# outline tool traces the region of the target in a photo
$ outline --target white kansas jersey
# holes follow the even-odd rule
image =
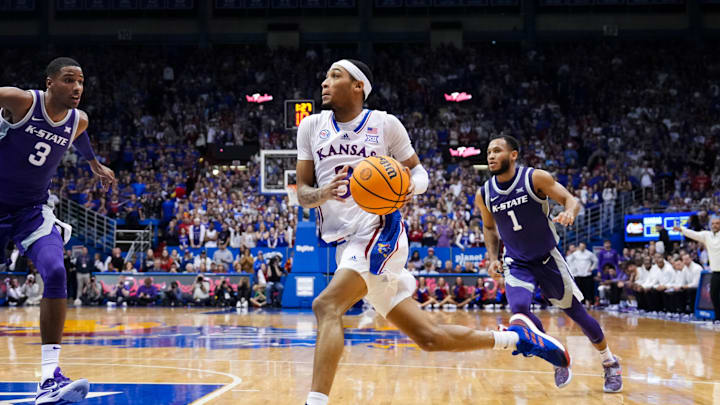
[[[323,111],[319,114],[312,115],[302,120],[297,133],[298,160],[313,160],[316,182],[319,187],[331,182],[336,173],[344,166],[354,167],[366,157],[388,155],[401,162],[407,160],[415,154],[406,130],[397,118],[382,111],[364,110],[361,114],[348,123],[337,123],[331,111]],[[321,224],[321,237],[327,242],[335,242],[357,232],[361,227],[376,226],[379,222],[379,216],[365,212],[354,201],[349,194],[345,203],[333,200],[329,200],[320,206],[318,211]]]

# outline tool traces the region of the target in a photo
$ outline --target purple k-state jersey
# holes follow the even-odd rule
[[[534,260],[547,258],[550,251],[556,247],[559,240],[553,223],[549,217],[549,203],[547,198],[541,199],[536,195],[532,183],[533,168],[523,167],[517,167],[515,176],[510,186],[505,190],[500,189],[495,176],[485,182],[482,193],[486,206],[491,213],[497,225],[498,231],[506,249],[505,256],[516,260],[529,262]]]
[[[27,114],[18,123],[12,124],[5,119],[4,111],[0,110],[0,161],[0,206],[13,207],[17,208],[42,204],[47,201],[49,185],[65,153],[71,145],[79,122],[79,112],[75,109],[69,110],[64,119],[59,122],[52,122],[45,109],[45,92],[32,89],[33,103]]]

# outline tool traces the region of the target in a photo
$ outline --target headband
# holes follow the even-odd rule
[[[364,94],[366,100],[372,90],[372,86],[369,80],[361,70],[354,64],[348,60],[344,59],[336,62],[330,68],[342,67],[355,79],[363,82],[364,84],[363,90]]]

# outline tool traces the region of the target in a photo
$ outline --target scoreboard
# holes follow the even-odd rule
[[[314,100],[285,100],[285,129],[295,129],[299,127],[301,121],[308,116],[315,113],[315,105]]]
[[[677,241],[682,240],[682,235],[678,232],[673,231],[672,227],[676,225],[687,226],[690,215],[696,214],[696,212],[685,212],[681,213],[670,213],[625,215],[625,242],[645,242],[658,240],[659,235],[655,227],[660,225],[667,229],[670,240]]]

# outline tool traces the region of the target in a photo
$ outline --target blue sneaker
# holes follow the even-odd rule
[[[557,388],[563,388],[569,384],[572,378],[572,371],[570,367],[559,367],[555,366],[554,369],[554,376],[555,384]]]
[[[522,354],[526,357],[536,356],[542,358],[557,367],[562,367],[566,368],[570,366],[571,362],[569,353],[559,341],[548,335],[540,331],[532,321],[526,316],[522,314],[515,314],[510,319],[510,325],[507,331],[513,331],[519,335],[519,340],[516,346],[516,351],[513,351],[512,355]]]
[[[80,402],[85,398],[89,391],[89,384],[88,380],[84,379],[73,381],[63,375],[60,368],[56,367],[53,378],[48,379],[38,385],[35,401],[35,404],[62,404]]]

